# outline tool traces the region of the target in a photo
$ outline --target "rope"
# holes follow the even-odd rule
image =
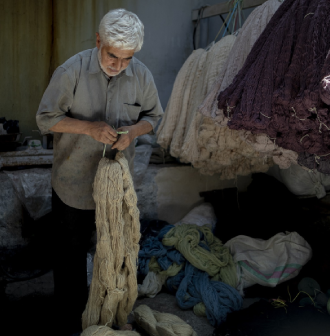
[[[235,0],[235,5],[232,11],[228,22],[228,27],[230,23],[233,15],[236,10],[237,6],[238,6],[238,2],[242,0]],[[226,34],[227,30],[227,26],[222,36],[222,39]],[[229,13],[227,16],[228,18]]]

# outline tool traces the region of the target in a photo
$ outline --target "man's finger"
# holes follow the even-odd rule
[[[116,142],[117,140],[118,139],[108,134],[107,134],[103,136],[101,142],[108,144],[112,144]]]
[[[122,147],[123,139],[121,136],[114,144],[112,148],[114,149],[123,150],[121,149]]]
[[[104,135],[106,138],[114,142],[118,140],[118,135],[116,131],[114,134],[109,132],[105,132]]]
[[[109,126],[107,129],[108,133],[112,136],[116,138],[117,138],[117,131],[111,127]]]

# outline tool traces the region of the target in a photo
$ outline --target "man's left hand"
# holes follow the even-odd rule
[[[126,134],[122,134],[120,135],[118,140],[116,141],[112,147],[112,149],[117,149],[121,151],[125,149],[129,146],[136,136],[134,129],[134,126],[124,126],[119,128],[115,131],[120,132],[124,132],[128,131],[128,133]]]

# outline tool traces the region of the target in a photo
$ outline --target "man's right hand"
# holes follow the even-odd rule
[[[94,139],[105,144],[109,144],[112,145],[115,141],[116,143],[118,135],[117,133],[113,128],[106,123],[102,121],[100,122],[92,122],[91,121],[89,130],[87,134],[90,136]]]
[[[106,123],[101,121],[102,122],[96,121],[94,122],[75,119],[68,117],[66,117],[53,126],[50,130],[54,132],[63,133],[81,134],[85,134],[90,136],[94,139],[102,143],[113,145],[112,144],[117,141],[118,136],[116,131],[110,126]]]

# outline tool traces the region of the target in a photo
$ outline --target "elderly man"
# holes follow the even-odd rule
[[[72,57],[56,69],[42,98],[36,117],[38,125],[43,134],[54,132],[54,158],[52,174],[54,224],[51,232],[55,242],[54,251],[54,267],[55,298],[60,314],[59,322],[63,325],[71,323],[71,327],[64,330],[73,332],[81,326],[81,316],[87,300],[86,256],[91,234],[95,227],[95,205],[92,195],[92,185],[98,164],[102,156],[104,145],[107,144],[106,157],[114,157],[116,150],[123,151],[132,171],[134,154],[134,140],[137,136],[151,132],[163,113],[153,78],[146,66],[135,58],[134,54],[141,49],[143,42],[144,26],[136,15],[123,9],[117,9],[107,13],[100,22],[99,31],[96,35],[96,48],[83,51]],[[129,132],[117,137],[117,131]]]

